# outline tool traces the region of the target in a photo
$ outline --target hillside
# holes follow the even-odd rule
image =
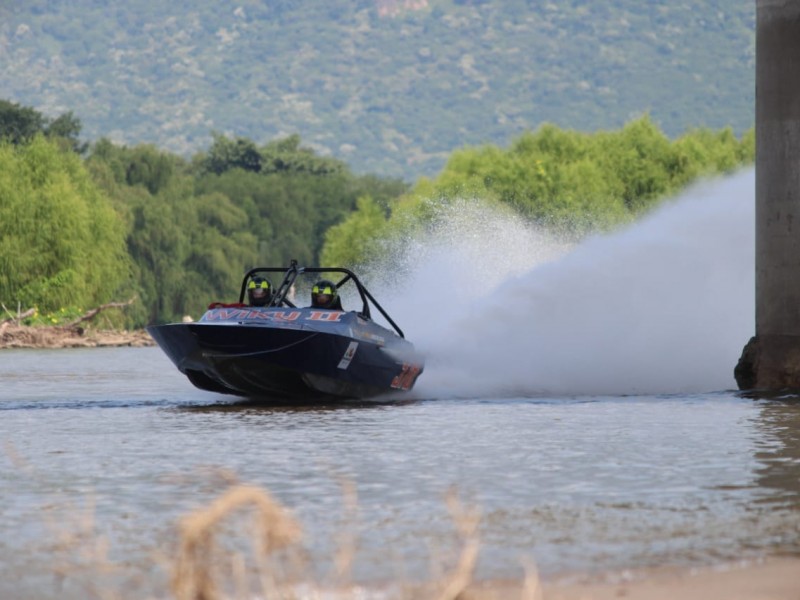
[[[750,0],[686,0],[682,2],[499,0],[179,0],[169,3],[146,0],[111,3],[100,0],[30,0],[0,4],[0,97],[35,108],[52,117],[71,109],[82,120],[85,140],[107,136],[119,143],[148,142],[185,156],[209,146],[212,130],[247,137],[259,143],[297,132],[305,144],[346,161],[357,171],[409,179],[438,173],[452,149],[485,142],[507,145],[515,136],[544,122],[587,131],[615,128],[646,111],[668,135],[676,136],[690,127],[733,127],[737,134],[754,124],[754,3]]]

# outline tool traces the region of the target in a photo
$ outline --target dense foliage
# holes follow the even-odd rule
[[[629,123],[620,130],[587,134],[546,125],[535,132],[525,132],[505,150],[491,145],[462,149],[453,153],[443,171],[433,180],[421,179],[410,193],[394,202],[389,217],[374,202],[364,200],[347,220],[328,231],[322,257],[327,263],[364,264],[381,257],[388,246],[385,240],[407,236],[409,231],[428,226],[438,212],[436,206],[456,199],[498,203],[509,206],[532,222],[574,237],[593,231],[606,230],[632,220],[651,209],[658,201],[677,192],[700,177],[728,173],[754,161],[755,143],[753,129],[738,139],[729,128],[717,131],[702,129],[692,131],[674,141],[669,140],[646,115]]]
[[[620,130],[586,134],[547,125],[518,137],[506,150],[492,145],[463,148],[453,153],[444,170],[434,179],[420,179],[412,189],[401,180],[353,175],[347,165],[303,146],[295,135],[260,146],[251,140],[216,134],[210,148],[187,160],[151,145],[122,146],[101,138],[81,158],[77,136],[47,136],[45,117],[28,107],[10,106],[6,122],[37,122],[40,130],[16,139],[0,128],[0,210],[0,301],[7,306],[36,306],[42,314],[139,297],[126,317],[128,325],[135,326],[200,314],[211,300],[235,301],[243,271],[257,265],[280,266],[295,258],[304,264],[324,263],[357,266],[383,258],[391,242],[432,224],[438,206],[452,201],[493,202],[540,224],[578,236],[632,220],[700,176],[729,172],[755,158],[752,130],[738,140],[730,129],[693,131],[671,142],[647,116],[633,121]]]
[[[49,121],[34,109],[8,103],[5,121],[0,122],[0,138],[5,138],[0,161],[0,300],[8,305],[37,306],[42,313],[66,307],[87,306],[136,296],[140,299],[127,314],[133,326],[200,314],[211,299],[234,300],[244,270],[257,265],[285,265],[292,257],[306,264],[316,263],[325,230],[354,210],[358,198],[367,195],[385,203],[409,189],[403,181],[353,175],[344,163],[318,155],[293,135],[260,148],[250,140],[216,135],[212,146],[189,161],[150,145],[120,146],[104,138],[93,144],[83,160],[77,153],[77,135],[45,137]],[[20,123],[30,125],[25,135],[18,135]]]
[[[0,140],[16,144],[28,142],[37,134],[41,134],[60,143],[64,147],[78,152],[86,151],[86,144],[81,144],[78,139],[82,126],[81,122],[72,111],[62,114],[54,119],[50,119],[35,109],[0,99]]]
[[[90,176],[78,156],[60,149],[56,143],[45,140],[40,134],[25,144],[14,145],[7,143],[0,145],[0,300],[10,309],[19,303],[25,308],[36,306],[43,311],[52,311],[65,306],[91,307],[104,302],[118,294],[125,294],[132,291],[129,285],[131,264],[125,245],[125,231],[122,220]]]
[[[6,96],[53,116],[73,106],[92,140],[105,136],[130,146],[148,142],[185,157],[209,146],[214,129],[234,138],[244,135],[258,145],[296,132],[316,153],[344,158],[357,171],[414,179],[437,174],[455,148],[484,143],[502,144],[544,122],[585,131],[616,129],[645,111],[673,139],[692,127],[732,127],[738,136],[754,124],[755,3],[751,0],[660,2],[616,1],[482,0],[239,0],[231,4],[208,0],[101,2],[94,0],[27,0],[0,3],[0,47],[3,53],[0,86]]]

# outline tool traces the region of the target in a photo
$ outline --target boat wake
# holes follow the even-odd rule
[[[574,395],[680,394],[734,389],[733,369],[743,347],[754,331],[754,171],[750,169],[721,180],[699,184],[637,223],[614,234],[593,237],[571,247],[508,215],[498,215],[467,202],[443,210],[440,226],[428,238],[413,241],[403,250],[411,267],[410,278],[400,291],[380,292],[384,302],[405,326],[407,337],[429,357],[415,395],[428,398]]]

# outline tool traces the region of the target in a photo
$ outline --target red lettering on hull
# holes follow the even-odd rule
[[[343,313],[336,311],[312,311],[306,320],[319,321],[333,322],[337,322],[341,320]]]
[[[300,317],[302,313],[298,311],[293,311],[288,313],[282,312],[278,312],[274,313],[276,320],[287,321],[296,321]]]

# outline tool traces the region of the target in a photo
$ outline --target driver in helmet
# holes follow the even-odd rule
[[[343,310],[338,292],[335,284],[328,280],[320,280],[312,287],[311,298],[311,306],[315,308],[331,309],[338,310]]]
[[[255,276],[249,281],[248,288],[248,300],[250,305],[253,306],[260,307],[269,305],[272,298],[272,286],[267,278],[259,276]]]

